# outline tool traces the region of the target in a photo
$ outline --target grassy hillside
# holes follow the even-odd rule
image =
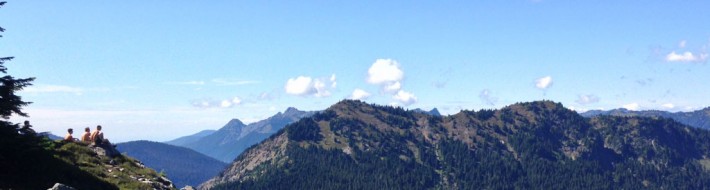
[[[19,135],[13,125],[4,124],[0,129],[0,189],[46,189],[51,187],[56,183],[62,183],[78,189],[152,189],[165,187],[158,184],[161,176],[153,170],[145,167],[137,161],[129,157],[119,156],[112,158],[97,155],[92,149],[85,145],[73,143],[65,143],[58,141],[53,141],[43,137],[37,137],[33,135]]]

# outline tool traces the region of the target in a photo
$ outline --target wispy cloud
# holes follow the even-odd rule
[[[238,97],[232,97],[234,98],[220,100],[206,99],[193,100],[191,103],[194,107],[206,109],[209,108],[231,108],[242,103],[242,99]]]
[[[628,103],[630,104],[626,104],[622,106],[624,108],[629,110],[636,111],[640,109],[640,105],[637,103]]]
[[[708,53],[697,53],[695,54],[689,51],[686,51],[682,53],[677,53],[673,50],[672,52],[666,55],[665,60],[668,62],[705,62],[708,58]]]
[[[490,106],[493,106],[497,103],[498,99],[498,98],[493,96],[491,91],[488,89],[484,89],[479,93],[479,97],[483,103],[484,103]]]
[[[260,81],[250,80],[236,80],[230,79],[216,78],[208,81],[208,82],[201,80],[182,81],[180,82],[169,82],[166,84],[187,85],[198,85],[200,86],[205,85],[226,86],[236,86],[243,85],[256,84],[260,83]]]
[[[29,86],[22,90],[22,92],[33,93],[70,93],[78,95],[82,95],[86,90],[82,88],[62,85],[43,85],[39,85]]]
[[[575,101],[578,103],[582,105],[585,105],[599,102],[600,100],[600,98],[595,95],[591,94],[586,94],[588,95],[579,95],[577,100]]]
[[[284,88],[287,94],[302,96],[327,97],[331,95],[330,89],[331,90],[337,86],[335,73],[329,77],[323,78],[314,78],[307,76],[300,76],[293,78],[288,79]]]
[[[218,78],[216,79],[212,79],[211,82],[216,85],[221,86],[236,86],[243,85],[256,84],[260,83],[260,81],[250,80],[238,80],[224,79]]]

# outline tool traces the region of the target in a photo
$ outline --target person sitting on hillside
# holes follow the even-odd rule
[[[91,135],[90,128],[88,127],[85,128],[85,134],[84,132],[82,136],[81,137],[81,141],[85,143],[90,143],[91,141]]]
[[[95,146],[108,145],[115,147],[115,145],[112,145],[109,141],[109,140],[104,138],[104,135],[102,131],[100,130],[102,129],[101,125],[97,125],[96,129],[95,131],[91,133],[91,142],[93,142]]]
[[[64,139],[62,139],[66,142],[74,142],[75,140],[72,135],[73,134],[73,130],[74,129],[70,128],[67,130],[68,132]]]
[[[90,138],[91,138],[91,142],[94,142],[94,144],[98,145],[102,144],[104,139],[103,132],[101,132],[102,127],[100,126],[102,125],[97,125],[96,129],[95,131],[91,133]]]
[[[19,133],[21,134],[32,135],[36,135],[36,132],[31,128],[32,126],[28,120],[27,120],[23,122],[25,123],[24,124],[20,130],[19,128]]]

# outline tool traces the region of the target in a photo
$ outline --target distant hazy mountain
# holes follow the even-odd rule
[[[47,137],[52,140],[61,140],[64,138],[53,134],[50,132],[40,132],[39,134],[38,132],[38,136],[43,136]]]
[[[280,112],[270,118],[247,125],[236,119],[231,120],[223,127],[217,131],[209,135],[203,137],[191,143],[186,144],[183,146],[192,149],[227,163],[232,161],[242,152],[247,148],[262,141],[288,124],[292,123],[304,117],[309,116],[316,112],[302,111],[293,108],[288,108],[284,113]]]
[[[604,116],[586,118],[558,103],[547,101],[514,104],[497,110],[463,111],[454,115],[440,117],[406,110],[397,107],[373,105],[358,101],[344,100],[319,113],[289,125],[267,139],[245,151],[223,172],[201,185],[199,189],[707,189],[710,184],[710,131],[691,127],[666,118]]]
[[[600,115],[627,116],[659,117],[670,118],[687,125],[699,128],[710,129],[710,107],[704,109],[690,112],[671,112],[654,110],[646,111],[634,111],[628,110],[623,108],[605,111],[599,110],[591,110],[580,114],[583,116],[590,117]]]
[[[212,134],[218,130],[204,130],[202,131],[201,131],[192,135],[182,137],[169,141],[165,142],[165,143],[177,146],[184,146],[188,144],[193,143],[197,141],[201,138]]]
[[[421,113],[428,114],[434,116],[441,116],[441,115],[438,109],[437,108],[433,108],[433,109],[429,111],[425,111],[419,108],[417,108],[413,110],[410,111]]]
[[[183,187],[187,185],[196,186],[214,176],[218,174],[227,164],[193,150],[186,148],[157,142],[145,141],[131,141],[117,144],[117,149],[122,153],[142,161],[145,165],[159,171],[164,171],[177,187]]]

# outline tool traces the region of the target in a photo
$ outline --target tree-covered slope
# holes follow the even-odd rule
[[[333,105],[327,110],[289,125],[268,139],[244,152],[222,173],[201,186],[202,189],[511,189],[701,189],[710,186],[710,132],[686,126],[672,120],[655,118],[606,116],[585,118],[557,103],[546,101],[514,104],[498,110],[465,111],[445,117],[419,113],[388,106],[381,106],[346,100]]]
[[[145,141],[133,141],[118,144],[117,149],[121,152],[140,160],[147,166],[159,171],[163,172],[172,179],[177,187],[183,187],[187,185],[196,186],[206,181],[217,174],[227,166],[227,164],[205,155],[190,149],[157,142]]]

